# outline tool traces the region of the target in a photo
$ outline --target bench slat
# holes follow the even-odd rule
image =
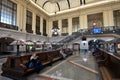
[[[112,78],[106,67],[102,66],[101,65],[100,70],[102,74],[103,80],[112,80]]]

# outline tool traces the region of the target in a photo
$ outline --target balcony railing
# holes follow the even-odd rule
[[[67,36],[69,34],[67,33],[61,33],[62,36]]]
[[[100,33],[94,33],[94,30],[95,26],[94,28],[82,29],[81,29],[77,32],[71,33],[73,34],[60,41],[62,43],[66,43],[67,41],[67,43],[73,40],[78,37],[82,36],[83,35],[92,35],[105,34],[116,34],[120,35],[120,27],[116,26],[109,26],[105,27],[100,27],[101,29]],[[98,28],[98,27],[97,26],[97,28]]]

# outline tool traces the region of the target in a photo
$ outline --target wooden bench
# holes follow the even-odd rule
[[[101,52],[107,54],[107,59],[105,61],[104,65],[99,66],[101,74],[102,74],[103,80],[120,80],[120,58],[115,56],[113,53],[110,53],[106,51],[102,50],[101,51]]]
[[[104,53],[100,53],[100,55],[96,55],[95,57],[98,64],[98,66],[106,65],[107,61],[108,63],[109,58],[108,54]]]
[[[112,78],[110,74],[105,66],[101,66],[100,69],[102,76],[103,80],[112,80]]]
[[[51,57],[52,61],[53,62],[57,61],[63,58],[64,57],[60,54],[60,50],[56,50],[58,51],[53,51],[48,53],[48,56]]]
[[[69,56],[73,54],[73,51],[69,49],[65,49],[63,50],[66,55]]]
[[[23,65],[26,65],[28,63],[32,54],[26,54],[28,55],[16,56],[10,56],[8,57],[6,62],[4,64],[3,62],[2,68],[2,72],[3,70],[2,75],[3,76],[4,76],[17,80],[26,80],[26,75],[30,74],[30,73],[34,72],[35,69],[33,68],[28,68]],[[57,60],[63,57],[57,52],[59,51],[49,51],[47,52],[37,53],[37,55],[40,59],[42,64],[44,67],[48,65],[51,65],[52,62]]]

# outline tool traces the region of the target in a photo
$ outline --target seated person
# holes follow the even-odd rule
[[[61,53],[64,59],[65,59],[67,55],[64,53],[62,49],[60,51],[60,55]]]
[[[93,56],[95,56],[99,51],[98,47],[97,49],[96,47],[92,53]]]
[[[30,57],[30,60],[27,67],[30,68],[35,68],[35,70],[38,74],[40,71],[43,67],[43,65],[42,65],[40,60],[38,56],[37,57],[36,53],[32,53],[34,54]]]

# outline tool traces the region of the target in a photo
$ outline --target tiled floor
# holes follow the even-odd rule
[[[81,54],[77,53],[79,54],[75,54],[69,57],[65,60],[59,61],[54,63],[53,66],[49,66],[44,69],[39,73],[41,74],[35,74],[35,73],[28,77],[28,80],[100,80],[99,78],[99,74],[97,66],[93,57],[94,56],[92,56],[88,54],[84,55],[86,54]],[[4,77],[0,77],[0,80],[11,80],[9,79]]]

